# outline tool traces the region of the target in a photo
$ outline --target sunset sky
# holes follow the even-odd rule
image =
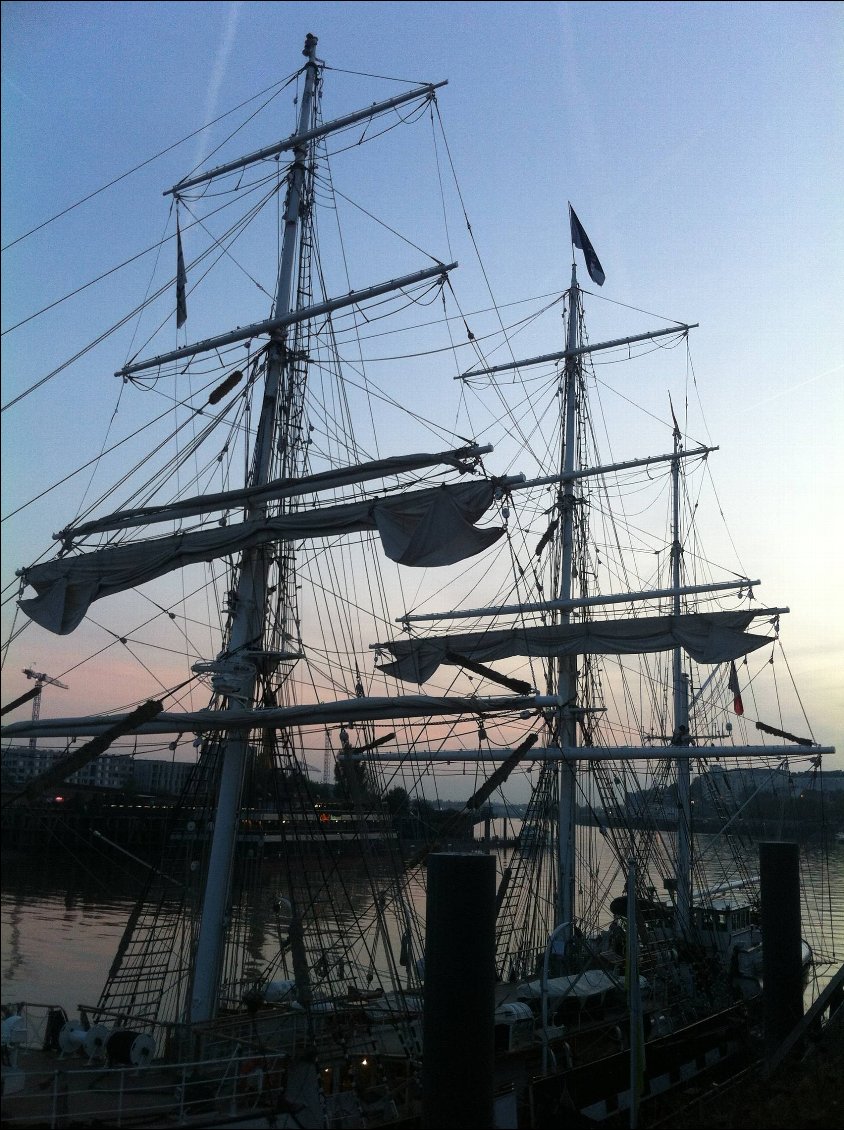
[[[305,33],[319,36],[319,56],[337,70],[449,83],[438,97],[472,229],[500,300],[564,289],[570,268],[566,202],[572,200],[607,272],[602,296],[700,326],[691,338],[696,377],[712,442],[721,446],[713,465],[719,501],[750,576],[762,578],[764,603],[792,609],[782,626],[788,654],[816,740],[840,748],[832,768],[844,768],[844,611],[841,598],[844,438],[842,134],[844,7],[833,3],[37,3],[2,5],[3,405],[8,404],[109,321],[110,281],[29,321],[25,320],[106,268],[109,263],[162,237],[169,203],[160,194],[208,153],[222,135],[208,130],[136,180],[120,183],[31,235],[26,233],[299,66]],[[125,358],[100,350],[3,412],[3,513],[8,514],[55,479],[67,450],[114,401],[114,371]],[[53,498],[3,525],[4,638],[14,610],[9,587],[15,569],[41,552],[63,520]],[[52,674],[68,670],[65,644],[40,635],[24,661]],[[77,686],[45,708],[45,714],[92,708],[97,689]],[[27,689],[17,661],[4,670],[4,703]],[[130,701],[131,672],[115,665],[115,700]],[[402,194],[409,186],[386,165],[380,173],[387,193]],[[326,78],[326,119],[351,108],[331,101]]]

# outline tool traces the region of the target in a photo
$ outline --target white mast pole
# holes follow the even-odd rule
[[[223,761],[197,945],[188,1019],[192,1022],[206,1021],[214,1017],[218,1001],[240,801],[248,755],[248,733],[230,734],[224,742]],[[249,645],[260,647],[263,635],[269,557],[263,549],[246,551],[240,561],[231,630],[226,653],[234,657]],[[294,146],[294,160],[289,177],[281,257],[273,316],[279,318],[290,312],[294,301],[292,285],[308,150],[307,141]],[[249,486],[261,486],[269,480],[280,376],[284,365],[284,343],[275,341],[271,348]],[[303,54],[308,58],[297,133],[304,134],[309,128],[318,81],[317,38],[308,34]],[[247,667],[237,694],[229,696],[228,709],[237,711],[254,701],[257,684],[257,669]],[[253,518],[267,509],[265,501],[250,508],[248,516]],[[220,718],[224,725],[225,710]]]
[[[559,841],[558,846],[558,894],[557,923],[567,923],[566,941],[570,938],[574,927],[576,779],[577,762],[564,762],[558,768],[559,799],[558,804]],[[563,473],[571,477],[577,462],[577,412],[581,366],[580,356],[575,353],[579,339],[579,294],[576,276],[576,267],[573,262],[567,328],[565,376],[564,401],[564,440]],[[562,706],[558,716],[558,741],[563,748],[576,745],[575,715],[573,710],[577,679],[577,657],[569,656],[560,660],[558,672],[558,693]],[[568,476],[564,483],[561,502],[562,534],[562,553],[559,598],[564,601],[571,600],[574,544],[574,480]],[[570,608],[564,608],[561,613],[562,623],[569,623],[571,616]]]
[[[677,884],[675,909],[678,929],[682,934],[689,927],[691,908],[691,847],[690,758],[680,757],[676,761],[677,812],[676,882]],[[681,615],[680,580],[681,576],[680,487],[681,435],[675,420],[674,439],[674,458],[672,464],[673,537],[671,555],[674,616]],[[688,675],[682,671],[682,651],[676,646],[673,652],[673,672],[674,726],[672,745],[678,747],[689,746],[689,710]]]

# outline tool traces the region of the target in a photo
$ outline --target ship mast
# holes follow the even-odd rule
[[[582,356],[579,352],[579,292],[576,275],[576,267],[573,262],[568,306],[563,415],[564,424],[562,473],[565,477],[560,499],[562,530],[561,534],[562,556],[558,592],[561,601],[570,601],[572,597],[574,546],[574,476],[577,459],[577,412],[582,371]],[[577,762],[560,759],[558,766],[558,900],[556,925],[567,924],[568,934],[564,942],[571,936],[574,925],[576,796]],[[575,699],[577,687],[577,657],[572,655],[560,659],[557,674],[557,689],[560,705],[558,716],[558,739],[561,748],[570,748],[576,745]],[[567,624],[571,618],[571,608],[564,605],[560,620]]]
[[[676,763],[677,809],[676,896],[675,909],[678,931],[684,934],[690,925],[691,897],[691,845],[690,758],[678,756]],[[681,433],[675,419],[674,434],[674,457],[672,461],[672,515],[673,535],[671,552],[672,585],[674,590],[673,611],[675,618],[681,615],[681,563],[682,551],[680,527],[680,485]],[[690,744],[689,723],[689,677],[683,670],[681,647],[675,647],[672,654],[674,725],[671,746],[686,747]]]
[[[206,885],[203,900],[188,1017],[191,1022],[207,1021],[215,1015],[222,966],[227,908],[238,823],[238,813],[248,755],[248,733],[229,733],[224,749]],[[227,653],[234,661],[248,649],[262,648],[270,555],[264,548],[245,551],[240,560]],[[273,316],[274,320],[289,314],[294,303],[293,283],[310,142],[305,140],[294,147],[294,157],[289,174],[282,245]],[[269,481],[277,415],[277,401],[286,359],[285,341],[274,337],[269,353],[261,413],[256,436],[249,487],[258,487]],[[315,37],[308,34],[303,53],[307,58],[297,133],[304,136],[310,128],[319,77]],[[259,672],[253,664],[239,664],[234,675],[237,693],[229,693],[228,710],[235,711],[255,701]],[[256,518],[266,511],[266,501],[250,507],[247,518]]]

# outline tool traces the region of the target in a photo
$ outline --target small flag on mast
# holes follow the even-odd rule
[[[683,436],[673,408],[673,402],[669,391],[669,401],[670,409],[674,426],[674,433],[678,440]]]
[[[743,715],[744,711],[736,669],[735,663],[731,660],[730,669],[730,673],[728,683],[728,689],[733,693],[734,697],[733,709],[735,714],[739,716]]]
[[[187,279],[178,216],[177,217],[177,264],[176,287],[176,320],[177,328],[181,327],[187,319],[186,292]]]
[[[591,278],[597,285],[602,286],[605,281],[605,274],[593,247],[580,222],[573,208],[569,204],[572,243],[583,252],[588,272]]]

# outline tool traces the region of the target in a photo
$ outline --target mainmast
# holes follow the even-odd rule
[[[576,267],[573,262],[567,321],[563,419],[564,423],[562,472],[565,477],[560,499],[562,532],[561,537],[562,554],[558,592],[561,601],[570,601],[572,597],[574,546],[574,514],[575,502],[573,473],[577,465],[577,414],[582,371],[582,357],[579,351],[579,289],[577,284]],[[558,811],[559,833],[557,926],[568,924],[566,942],[572,933],[574,925],[576,795],[577,762],[561,760],[558,765]],[[567,656],[560,659],[557,674],[557,691],[561,705],[558,714],[558,738],[561,748],[576,746],[577,656]],[[568,623],[571,618],[571,609],[564,605],[561,615],[562,623]]]
[[[675,909],[678,931],[684,934],[690,923],[691,899],[691,843],[690,758],[678,757],[676,761],[677,817],[676,896]],[[675,618],[681,615],[681,565],[682,549],[680,525],[680,485],[681,433],[675,419],[674,436],[674,458],[672,462],[672,515],[673,535],[671,553],[672,585],[674,590],[673,611]],[[677,747],[686,747],[690,744],[689,723],[689,678],[683,670],[681,647],[675,647],[672,654],[674,725],[671,745]]]
[[[210,1020],[215,1014],[221,974],[226,921],[239,810],[248,753],[249,733],[235,732],[223,744],[223,759],[208,870],[199,930],[188,1020],[195,1022]],[[228,711],[236,711],[254,703],[259,675],[255,665],[242,660],[242,653],[248,649],[262,649],[271,554],[264,548],[244,551],[239,564],[231,627],[225,655],[231,660],[232,678],[228,683]],[[291,311],[294,300],[293,278],[303,207],[303,198],[310,141],[294,145],[294,157],[289,173],[282,246],[272,318],[282,318]],[[286,360],[285,336],[270,344],[261,414],[256,435],[249,486],[258,488],[269,480],[276,427],[279,390]],[[297,134],[305,136],[311,125],[319,77],[315,37],[308,34],[303,52],[307,59]],[[247,510],[247,517],[254,518],[266,511],[267,503],[261,501]],[[220,720],[225,726],[225,711]]]

